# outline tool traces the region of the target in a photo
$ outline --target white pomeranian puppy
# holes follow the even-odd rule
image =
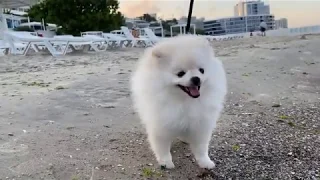
[[[199,166],[202,168],[212,169],[215,165],[208,155],[208,149],[213,130],[222,110],[227,89],[226,84],[226,77],[223,65],[214,55],[213,49],[205,38],[199,36],[187,35],[166,39],[158,43],[153,47],[149,48],[140,59],[136,70],[133,74],[131,81],[131,88],[134,105],[147,131],[149,142],[159,164],[163,167],[169,168],[174,168],[170,151],[172,142],[176,137],[189,144],[192,152]]]

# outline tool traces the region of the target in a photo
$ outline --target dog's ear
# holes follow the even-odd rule
[[[162,48],[156,48],[154,49],[153,49],[151,53],[152,53],[152,56],[158,59],[161,59],[165,57],[165,55],[161,49]]]
[[[153,62],[157,67],[162,68],[166,68],[168,64],[168,58],[170,57],[168,53],[165,48],[164,48],[160,46],[161,47],[157,46],[159,47],[154,47],[151,51],[150,53],[153,58],[152,64]]]

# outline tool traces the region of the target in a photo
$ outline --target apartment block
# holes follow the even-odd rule
[[[264,2],[260,0],[255,0],[257,1],[241,1],[234,6],[234,16],[246,16],[264,14],[270,14],[270,6],[265,4]]]
[[[281,18],[277,20],[275,20],[275,29],[286,28],[288,28],[288,20],[285,18]]]
[[[267,29],[270,30],[275,29],[275,22],[274,15],[266,14],[264,15],[259,15],[239,16],[235,17],[223,18],[213,20],[205,21],[204,24],[204,29],[206,34],[209,35],[220,35],[233,34],[249,32],[253,31],[257,31],[259,30],[259,26],[261,22],[262,21],[266,22],[268,26]]]

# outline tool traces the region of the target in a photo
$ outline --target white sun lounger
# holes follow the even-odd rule
[[[83,37],[75,37],[67,35],[65,36],[56,36],[52,38],[48,38],[36,36],[29,32],[15,32],[9,31],[4,33],[6,38],[5,38],[10,48],[10,53],[15,54],[20,54],[27,55],[30,49],[30,47],[33,47],[37,52],[42,50],[38,46],[43,46],[45,50],[49,51],[53,56],[65,55],[66,54],[69,47],[73,48],[74,46],[79,45],[88,45],[95,50],[99,50],[95,47],[97,47],[96,41],[97,42],[101,42],[101,41],[105,42],[103,38]],[[17,53],[18,51],[17,43],[20,43],[25,44],[25,48],[22,51],[22,53]]]
[[[152,46],[152,43],[150,39],[146,38],[141,38],[143,37],[137,38],[135,38],[127,27],[123,26],[121,26],[121,30],[124,34],[127,39],[131,40],[133,45],[131,46],[135,47],[139,45],[142,45],[144,47]]]
[[[116,45],[116,41],[108,38],[104,37],[104,33],[101,31],[85,31],[87,32],[82,32],[81,35],[82,37],[90,35],[88,36],[96,36],[102,38],[104,38],[109,48],[112,46],[116,46],[115,43]]]
[[[6,32],[5,33],[5,40],[8,44],[9,46],[9,50],[10,54],[20,54],[27,55],[31,47],[37,52],[41,51],[40,47],[38,46],[43,46],[54,56],[61,54],[62,53],[57,52],[52,43],[50,42],[51,38],[45,38],[34,35],[34,33],[26,32],[18,32],[8,31]]]
[[[105,33],[101,31],[86,31],[88,32],[83,32],[82,31],[81,36],[92,35],[100,37],[105,39],[108,45],[108,48],[115,49],[113,48],[131,47],[132,45],[132,41],[127,39],[124,37],[120,36],[116,34],[109,33]]]
[[[59,36],[54,36],[52,42],[53,42],[57,45],[58,43],[59,45],[65,51],[65,55],[67,51],[69,47],[70,47],[73,52],[78,51],[88,51],[91,49],[92,49],[97,52],[105,51],[107,47],[106,45],[107,43],[105,39],[94,35],[85,35],[82,37],[77,37],[70,35],[57,35]]]
[[[108,39],[110,42],[109,41],[109,45],[111,48],[120,47],[133,47],[133,45],[132,40],[130,40],[124,37],[120,36],[116,34],[108,33],[103,33],[103,37]]]
[[[32,48],[34,51],[39,52],[39,48],[34,44],[30,44],[30,47],[28,47],[28,43],[24,42],[19,40],[19,37],[27,37],[31,36],[33,37],[37,37],[37,33],[33,32],[21,32],[7,31],[5,32],[4,33],[4,43],[9,47],[8,54],[23,54],[26,49],[28,48]],[[17,38],[13,38],[12,36],[13,35]]]
[[[162,38],[155,35],[153,31],[149,28],[143,28],[144,31],[146,35],[150,40],[152,44],[155,44],[161,40]]]
[[[0,41],[0,51],[1,51],[3,55],[7,55],[9,52],[10,47],[5,41],[1,40]]]

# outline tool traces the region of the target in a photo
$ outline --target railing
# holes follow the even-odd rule
[[[294,28],[279,29],[275,30],[269,30],[265,33],[267,33],[267,36],[293,36],[307,34],[320,34],[320,25],[316,25],[314,26],[309,26]]]
[[[307,34],[320,34],[320,25],[317,25],[313,26],[309,26],[294,28],[286,28],[274,30],[268,30],[266,33],[267,36],[295,36]],[[217,36],[213,36],[213,37],[226,38],[237,36],[243,37],[245,38],[250,37],[250,32],[246,32],[248,33],[230,34]],[[259,30],[258,32],[253,32],[253,35],[256,36],[261,33],[259,32]]]

